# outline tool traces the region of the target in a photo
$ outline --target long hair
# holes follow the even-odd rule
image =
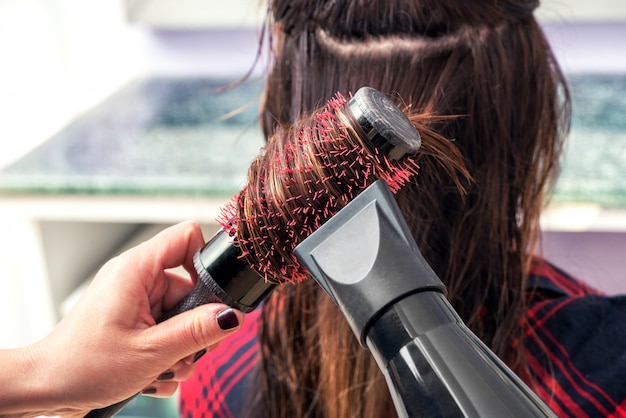
[[[563,140],[569,127],[570,109],[566,81],[533,14],[537,1],[397,0],[270,0],[268,12],[272,66],[268,75],[261,117],[263,129],[268,138],[281,125],[289,124],[329,99],[336,92],[353,92],[366,84],[402,101],[414,111],[434,115],[430,128],[452,141],[462,155],[472,180],[464,195],[427,155],[417,162],[423,167],[416,179],[396,196],[424,257],[447,286],[450,301],[467,325],[514,369],[524,366],[523,352],[511,348],[524,337],[518,319],[524,314],[527,295],[526,280],[539,230],[539,219],[546,191],[556,176]],[[257,402],[267,417],[387,417],[394,409],[384,381],[370,354],[360,347],[340,312],[312,280],[280,287],[265,304],[261,332],[262,355]]]

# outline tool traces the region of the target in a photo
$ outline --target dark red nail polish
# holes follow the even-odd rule
[[[197,362],[199,359],[207,353],[207,350],[205,349],[203,349],[195,353],[192,364],[193,363]]]
[[[239,320],[235,312],[232,308],[227,308],[219,313],[216,318],[219,326],[222,330],[230,330],[239,326]]]
[[[143,389],[141,392],[141,394],[147,395],[154,394],[158,391],[157,390],[155,387],[150,387]]]
[[[158,381],[165,381],[173,379],[175,374],[174,373],[172,370],[168,370],[159,375],[157,378]]]

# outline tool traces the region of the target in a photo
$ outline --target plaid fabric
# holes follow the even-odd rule
[[[526,317],[523,321],[526,331],[525,345],[528,357],[528,372],[519,374],[559,417],[626,417],[626,296],[605,296],[545,261],[535,260],[530,283],[537,291]]]
[[[258,360],[260,350],[257,333],[260,309],[247,314],[241,329],[221,342],[219,346],[213,350],[208,352],[199,360],[195,374],[189,379],[180,385],[179,398],[180,418],[233,418],[243,416],[246,406],[246,400],[250,395],[247,384],[252,384],[251,371]]]
[[[538,259],[533,264],[529,283],[536,291],[527,314],[521,321],[526,330],[525,349],[528,355],[528,368],[519,374],[559,417],[626,417],[626,296],[606,296],[545,261]],[[195,375],[181,385],[179,394],[181,418],[219,417],[223,418],[244,416],[247,400],[255,386],[250,372],[259,356],[259,343],[256,335],[260,313],[258,309],[247,315],[242,329],[227,339],[216,349],[208,353],[200,360]]]

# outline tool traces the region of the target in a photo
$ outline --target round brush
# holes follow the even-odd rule
[[[411,157],[421,146],[420,134],[407,116],[387,97],[373,88],[362,87],[349,100],[338,93],[320,110],[288,127],[280,127],[250,166],[247,185],[224,207],[218,220],[223,227],[193,256],[198,278],[195,288],[175,306],[160,318],[159,322],[205,303],[221,302],[245,312],[253,310],[271,291],[276,284],[283,282],[298,282],[307,277],[306,270],[291,253],[296,246],[376,180],[384,179],[395,193],[417,173],[418,166]],[[129,398],[109,407],[91,411],[86,417],[111,417],[133,398]]]
[[[241,257],[267,283],[298,282],[307,277],[306,271],[292,254],[294,247],[307,237],[377,179],[385,179],[395,193],[417,172],[417,165],[413,159],[404,157],[415,153],[421,145],[420,135],[411,121],[391,100],[373,88],[363,87],[349,101],[339,93],[320,111],[290,127],[279,128],[262,153],[251,164],[248,175],[248,183],[226,208],[221,217],[224,228],[232,234],[237,234],[236,244],[241,250]]]
[[[299,282],[307,277],[306,271],[292,254],[294,247],[308,236],[377,179],[385,179],[394,191],[398,190],[418,171],[414,159],[402,157],[415,153],[421,146],[420,134],[408,118],[391,100],[373,88],[363,87],[349,100],[338,93],[320,110],[290,126],[279,128],[249,167],[247,185],[224,206],[218,220],[223,228],[194,256],[194,263],[199,279],[196,288],[173,309],[165,314],[162,320],[203,303],[221,301],[244,312],[252,311],[279,282]]]

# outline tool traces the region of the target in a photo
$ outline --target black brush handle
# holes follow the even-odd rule
[[[135,395],[131,397],[113,405],[108,406],[104,408],[90,411],[84,418],[109,418],[114,416],[120,411],[131,401],[137,396]]]
[[[223,302],[216,295],[211,292],[209,286],[202,280],[198,280],[193,290],[182,299],[171,309],[166,312],[157,322],[160,323],[174,316],[204,304],[218,302]],[[108,418],[112,417],[119,412],[139,394],[136,394],[131,397],[112,405],[103,408],[90,411],[86,416],[88,418]]]
[[[182,299],[171,309],[167,311],[158,319],[157,324],[174,316],[207,303],[224,303],[245,313],[252,311],[273,289],[275,285],[265,282],[241,257],[241,250],[234,243],[234,238],[226,230],[221,230],[201,249],[194,256],[194,266],[199,278],[193,290]],[[138,395],[135,395],[127,399],[104,408],[93,410],[86,415],[87,418],[111,418]]]
[[[219,298],[211,288],[211,286],[202,280],[198,280],[193,290],[182,299],[172,308],[164,313],[157,321],[158,324],[174,316],[208,303],[224,303],[224,300]]]

